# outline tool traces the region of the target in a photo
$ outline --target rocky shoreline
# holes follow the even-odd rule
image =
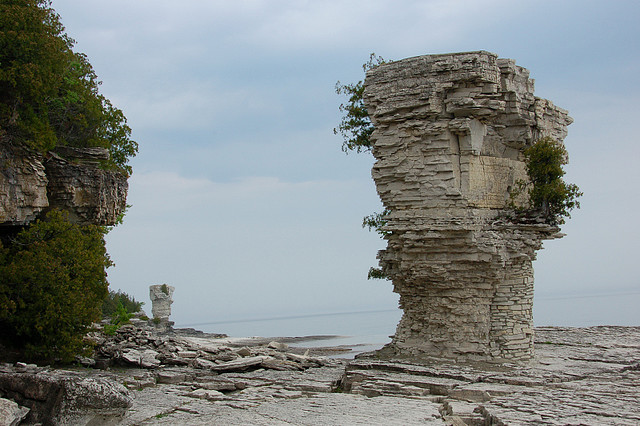
[[[326,357],[327,349],[310,349],[290,347],[285,339],[246,338],[240,339],[185,330],[157,333],[151,323],[139,320],[122,327],[110,338],[96,333],[96,357],[82,361],[95,368],[51,368],[19,363],[0,365],[0,424],[123,425],[179,424],[184,425],[226,424],[279,425],[371,424],[400,425],[426,424],[471,425],[536,424],[606,424],[635,425],[640,423],[640,327],[536,328],[536,359],[526,364],[474,364],[432,359],[415,361],[382,357],[371,352],[350,360]]]

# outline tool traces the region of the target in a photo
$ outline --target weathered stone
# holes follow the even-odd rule
[[[275,341],[271,341],[267,346],[269,348],[283,351],[288,349],[288,345],[284,343]]]
[[[567,135],[566,127],[572,121],[565,111],[533,95],[533,82],[527,70],[488,51],[415,57],[381,65],[368,72],[365,82],[365,102],[375,130],[371,137],[376,161],[371,172],[380,197],[389,214],[385,218],[387,248],[378,254],[383,272],[391,278],[404,313],[391,344],[381,352],[380,356],[439,357],[467,360],[526,360],[532,357],[533,341],[533,261],[543,239],[560,238],[559,228],[534,221],[530,223],[510,220],[507,215],[510,191],[518,179],[526,179],[523,150],[541,137],[550,136],[560,141]]]
[[[66,158],[50,153],[45,163],[45,168],[49,183],[47,188],[50,208],[56,208],[68,211],[72,221],[82,224],[114,225],[126,206],[126,197],[128,188],[127,177],[121,173],[104,169],[92,161],[99,151],[107,151],[94,148],[90,149],[76,149]],[[108,151],[102,154],[108,156]]]
[[[187,379],[192,377],[183,371],[175,371],[165,370],[157,372],[157,383],[168,384],[175,384],[185,382]]]
[[[177,355],[182,358],[187,358],[189,359],[197,357],[198,353],[195,351],[178,351]]]
[[[0,392],[17,403],[30,409],[25,420],[31,424],[42,422],[46,424],[71,425],[103,424],[107,425],[117,423],[131,405],[131,398],[127,390],[123,386],[103,378],[86,377],[77,373],[61,371],[50,371],[39,368],[20,369],[4,365],[0,370]]]
[[[279,360],[274,358],[270,358],[263,361],[260,365],[261,367],[269,369],[285,371],[297,371],[306,369],[300,364],[295,362],[283,360]]]
[[[157,319],[163,322],[168,322],[171,314],[171,305],[173,302],[172,297],[175,287],[164,284],[160,285],[150,285],[150,297],[152,304],[152,314],[154,319]]]
[[[237,354],[242,357],[246,357],[251,355],[251,352],[249,348],[245,347],[244,347],[235,351],[236,353]]]
[[[64,158],[52,151],[45,156],[20,146],[11,144],[4,140],[0,140],[0,237],[6,235],[10,236],[22,227],[33,222],[50,209],[57,208],[67,211],[72,222],[81,224],[114,225],[125,208],[128,187],[126,175],[101,168],[99,162],[108,158],[108,151],[102,148],[60,148],[60,152],[64,152]]]
[[[270,360],[271,358],[267,356],[257,356],[253,357],[249,357],[241,358],[236,360],[213,365],[208,368],[218,372],[241,371],[254,367],[260,366],[264,362]]]
[[[224,394],[216,390],[198,389],[187,394],[187,396],[201,399],[214,400],[219,400],[224,398]]]
[[[132,387],[133,406],[121,421],[122,425],[149,424],[167,425],[242,424],[270,425],[275,424],[433,424],[452,425],[475,424],[609,424],[634,425],[640,423],[640,401],[636,396],[640,383],[640,327],[595,327],[582,329],[547,327],[536,329],[537,349],[534,359],[525,364],[464,363],[453,360],[417,363],[406,360],[381,360],[372,355],[351,361],[325,359],[321,368],[315,358],[280,352],[266,347],[270,339],[265,339],[257,346],[247,346],[247,340],[165,335],[154,336],[150,341],[162,340],[199,354],[193,361],[207,362],[207,367],[218,365],[216,356],[229,353],[234,348],[247,348],[252,357],[263,357],[275,363],[287,360],[303,365],[305,361],[317,367],[298,372],[263,368],[264,361],[245,370],[216,372],[209,370],[176,367],[145,370],[137,368],[119,369],[97,373]],[[22,373],[36,374],[40,368],[22,363],[19,369]],[[133,328],[125,336],[148,333],[145,329]],[[206,347],[209,351],[198,351],[195,347]],[[158,384],[148,387],[154,377]],[[84,370],[84,375],[92,375],[91,370]]]
[[[35,220],[43,209],[48,207],[47,188],[48,181],[43,163],[43,156],[22,148],[12,146],[5,142],[0,142],[0,225],[9,226],[19,226],[28,224]]]
[[[534,359],[525,364],[461,363],[442,359],[425,365],[416,365],[403,361],[381,361],[374,357],[358,359],[348,364],[343,384],[345,389],[371,396],[382,395],[400,395],[407,388],[407,395],[421,395],[428,399],[428,394],[418,393],[429,387],[423,385],[435,379],[447,379],[447,385],[436,389],[443,403],[441,411],[447,424],[457,424],[458,419],[470,424],[607,424],[631,425],[640,422],[640,401],[637,397],[637,388],[640,384],[640,367],[637,360],[640,353],[640,327],[613,327],[569,328],[545,327],[536,330],[537,348]]]
[[[30,410],[28,408],[19,406],[18,404],[13,401],[2,398],[0,398],[0,425],[5,426],[15,426],[19,425],[22,421],[28,414]]]

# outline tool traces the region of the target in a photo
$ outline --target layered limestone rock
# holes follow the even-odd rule
[[[13,399],[18,406],[18,422],[25,417],[26,424],[67,425],[112,425],[118,423],[132,404],[132,399],[128,390],[123,386],[110,380],[97,377],[88,377],[82,373],[38,368],[37,366],[19,363],[14,366],[6,364],[0,365],[0,393]]]
[[[82,149],[62,147],[44,156],[24,148],[0,140],[0,232],[9,234],[17,229],[34,221],[49,209],[56,208],[68,211],[72,221],[81,224],[113,225],[125,208],[128,185],[126,176],[116,171],[106,170],[99,165],[101,161],[108,159],[108,150],[100,148],[86,148]]]
[[[81,149],[65,147],[59,147],[55,153],[50,153],[45,164],[45,168],[49,183],[47,188],[50,208],[56,208],[69,211],[73,222],[84,224],[113,225],[124,211],[126,204],[126,197],[128,188],[127,177],[121,173],[101,168],[100,161],[109,159],[109,154],[106,149],[98,148],[87,148]]]
[[[175,287],[164,284],[160,285],[150,285],[150,297],[152,304],[152,312],[153,318],[167,323],[171,314],[171,305],[173,302],[172,297]]]
[[[7,144],[0,143],[0,225],[24,225],[33,221],[43,209],[48,206],[47,191],[48,180],[46,175],[42,156],[24,149],[11,147]]]
[[[558,228],[539,221],[519,222],[508,218],[509,191],[518,179],[526,179],[523,150],[541,137],[550,136],[560,141],[566,136],[566,128],[572,121],[565,111],[534,95],[534,84],[527,71],[510,59],[500,59],[489,51],[415,57],[382,65],[368,72],[365,82],[365,102],[375,129],[372,138],[375,161],[372,175],[385,208],[389,211],[386,227],[388,246],[379,253],[380,265],[393,284],[404,313],[392,342],[384,351],[395,355],[444,357],[468,360],[524,360],[532,357],[533,341],[532,303],[533,299],[533,261],[543,239],[559,238]]]

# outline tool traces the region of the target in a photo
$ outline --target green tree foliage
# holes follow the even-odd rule
[[[364,104],[364,81],[360,80],[356,83],[342,84],[339,80],[336,84],[335,88],[337,95],[346,95],[348,98],[347,102],[340,105],[339,109],[343,116],[337,128],[333,128],[334,134],[340,134],[343,138],[342,150],[346,153],[353,151],[359,153],[365,151],[371,151],[372,147],[370,138],[374,128]],[[389,213],[388,209],[380,213],[374,213],[363,218],[362,226],[377,232],[383,237],[387,234],[382,228],[386,222],[385,218]],[[384,59],[372,52],[368,60],[362,67],[365,73],[379,65],[385,63]],[[368,279],[376,278],[381,279],[386,277],[380,268],[371,267],[367,275]]]
[[[102,304],[102,317],[112,317],[117,311],[119,305],[122,305],[126,312],[133,313],[140,312],[143,302],[136,301],[134,297],[120,290],[116,291],[110,290],[109,291]]]
[[[137,153],[137,143],[130,138],[131,130],[122,111],[114,107],[109,100],[99,93],[100,82],[85,55],[72,51],[75,41],[66,35],[59,16],[50,6],[50,0],[0,0],[0,139],[15,143],[22,143],[42,152],[46,152],[60,145],[76,147],[102,147],[110,150],[111,158],[106,166],[115,167],[128,174],[132,171],[127,161]]]
[[[104,326],[103,330],[106,335],[114,335],[115,333],[122,325],[130,323],[130,320],[133,315],[126,309],[122,302],[118,302],[112,316],[110,323]]]
[[[524,151],[528,181],[519,180],[511,194],[512,202],[523,193],[528,194],[528,206],[518,208],[519,212],[541,214],[549,224],[561,224],[565,222],[565,217],[570,217],[570,211],[575,208],[580,208],[578,198],[583,195],[575,184],[567,184],[562,178],[565,173],[563,166],[568,164],[568,153],[562,144],[549,137],[544,137],[536,142]]]
[[[348,96],[348,101],[339,106],[340,111],[344,114],[340,123],[337,128],[334,128],[334,134],[340,133],[343,138],[342,150],[346,153],[350,151],[355,151],[358,153],[371,150],[371,144],[370,137],[373,132],[374,128],[364,104],[364,81],[361,80],[356,83],[344,84],[338,81],[335,88],[337,94]],[[384,59],[372,53],[368,61],[362,66],[365,73],[369,70],[381,64],[385,63]]]
[[[104,228],[92,225],[81,226],[70,223],[66,213],[54,210],[49,213],[44,220],[39,220],[19,233],[6,249],[0,245],[0,328],[3,332],[0,338],[4,345],[25,352],[26,356],[38,359],[68,361],[84,348],[83,338],[92,323],[100,319],[100,308],[107,293],[106,269],[112,264],[106,252],[104,242]]]
[[[387,217],[390,212],[387,208],[381,213],[375,212],[372,214],[363,218],[362,227],[365,228],[365,227],[369,229],[369,231],[374,230],[382,237],[391,234],[387,231],[383,229],[387,222]],[[369,279],[385,279],[387,278],[381,268],[370,267],[367,277]]]

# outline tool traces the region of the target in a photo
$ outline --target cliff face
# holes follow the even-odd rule
[[[386,349],[397,355],[446,357],[466,360],[527,359],[532,356],[533,343],[532,314],[533,290],[533,261],[543,239],[559,238],[558,228],[541,223],[514,223],[504,219],[510,190],[517,180],[526,178],[522,151],[540,137],[549,136],[561,141],[566,135],[566,128],[572,121],[565,111],[533,95],[534,85],[527,70],[488,51],[416,57],[382,65],[369,72],[365,81],[365,102],[375,130],[372,136],[375,162],[372,173],[381,200],[390,213],[386,227],[388,246],[379,253],[380,265],[392,281],[404,313],[392,342]]]
[[[73,222],[82,224],[113,225],[126,206],[126,198],[128,186],[127,177],[121,173],[100,168],[99,161],[107,158],[108,154],[106,150],[98,148],[77,149],[71,148],[62,148],[45,156],[4,142],[0,142],[0,232],[10,234],[20,227],[29,224],[50,209],[56,208],[68,211]]]
[[[27,224],[35,220],[39,213],[48,206],[47,193],[46,189],[48,181],[44,170],[43,157],[25,150],[10,147],[4,144],[0,144],[0,224],[5,226],[14,225],[18,226]]]

